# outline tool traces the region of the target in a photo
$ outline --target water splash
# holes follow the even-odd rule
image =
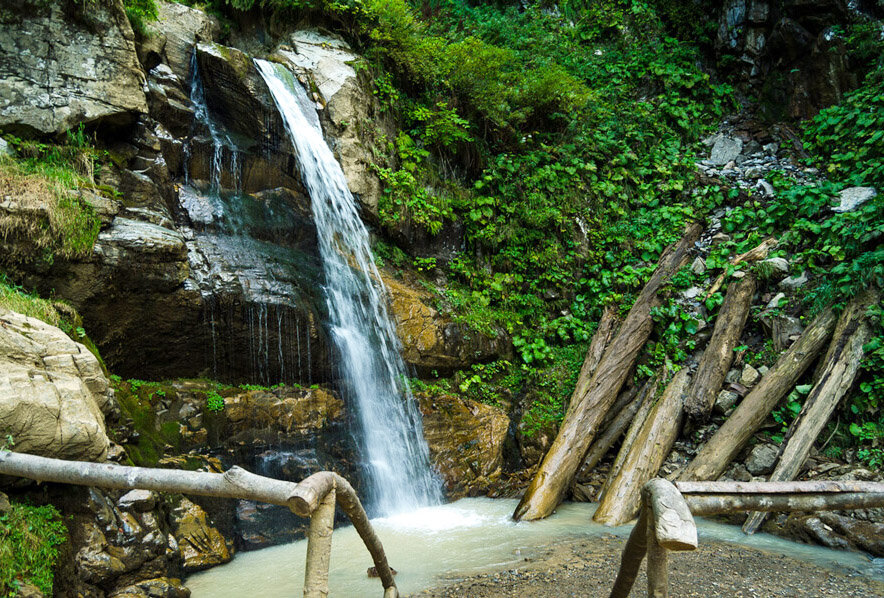
[[[257,68],[268,86],[296,149],[302,179],[311,199],[326,279],[326,294],[332,337],[340,354],[346,396],[355,402],[360,428],[360,446],[368,471],[371,504],[381,513],[388,514],[413,510],[420,506],[440,503],[442,496],[439,480],[430,469],[428,452],[417,407],[406,380],[406,370],[400,355],[400,347],[379,286],[380,277],[370,251],[367,231],[358,214],[355,201],[348,189],[344,174],[322,136],[314,110],[303,89],[284,66],[256,59]]]

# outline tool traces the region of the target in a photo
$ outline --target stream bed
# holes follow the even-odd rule
[[[609,528],[592,522],[591,517],[596,505],[588,503],[564,503],[552,517],[540,521],[516,523],[509,518],[517,503],[514,499],[471,498],[444,505],[424,508],[408,513],[373,520],[374,527],[384,545],[390,564],[398,571],[396,582],[403,596],[440,584],[442,578],[463,577],[514,566],[560,540],[617,536],[626,538],[632,525]],[[303,584],[306,540],[237,555],[232,562],[191,576],[186,582],[194,598],[222,598],[248,596],[255,598],[280,598],[300,595]],[[744,535],[738,527],[698,519],[699,542],[719,541],[748,546],[778,555],[783,555],[842,572],[851,570],[884,581],[884,570],[865,556],[797,543],[766,534]],[[380,580],[367,578],[366,571],[374,563],[352,526],[334,531],[330,575],[330,596],[379,596],[382,592]]]

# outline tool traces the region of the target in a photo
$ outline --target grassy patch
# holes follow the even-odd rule
[[[0,592],[7,596],[16,595],[18,587],[24,583],[36,586],[47,596],[52,596],[53,578],[53,570],[58,554],[58,546],[66,541],[67,531],[57,510],[51,506],[38,507],[13,503],[10,511],[0,516]]]

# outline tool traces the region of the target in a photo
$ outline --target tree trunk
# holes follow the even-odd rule
[[[865,310],[877,298],[874,293],[868,291],[854,298],[839,319],[827,356],[826,364],[818,381],[807,397],[801,411],[791,425],[776,466],[768,481],[787,481],[795,478],[808,455],[812,446],[838,404],[853,385],[863,357],[863,347],[871,335],[871,330],[865,319]],[[766,515],[762,512],[752,512],[742,527],[746,534],[753,534],[763,522]]]
[[[832,309],[828,308],[816,318],[795,343],[781,356],[773,367],[744,399],[722,426],[703,447],[679,478],[683,480],[714,480],[720,476],[730,462],[761,425],[766,417],[786,393],[790,391],[803,373],[808,368],[825,345],[835,326],[836,318]]]
[[[600,423],[616,398],[637,356],[650,334],[653,326],[649,311],[661,303],[657,293],[674,272],[686,262],[690,250],[702,230],[699,223],[689,225],[681,241],[667,249],[661,257],[656,270],[638,297],[615,337],[605,351],[589,382],[577,388],[571,398],[569,410],[553,443],[513,515],[514,519],[536,520],[548,516],[561,501],[599,428]]]
[[[575,386],[575,390],[572,394],[572,398],[582,396],[586,393],[586,388],[599,364],[604,353],[616,331],[619,321],[617,314],[617,308],[613,305],[609,305],[604,308],[597,328],[593,336]],[[568,412],[573,405],[569,403]]]
[[[697,422],[705,421],[711,411],[715,401],[716,393],[720,390],[734,358],[734,348],[737,344],[746,322],[756,286],[755,276],[748,275],[741,280],[730,286],[720,309],[711,338],[701,358],[685,401],[685,412],[690,419]]]
[[[625,460],[652,408],[657,397],[658,386],[661,380],[666,378],[667,369],[664,367],[660,372],[646,382],[642,390],[639,409],[632,419],[627,432],[606,479],[598,494],[597,500],[601,501],[610,485],[622,469]]]
[[[622,469],[615,475],[608,488],[593,517],[596,522],[612,526],[620,525],[635,517],[640,507],[642,489],[645,483],[655,476],[665,459],[679,434],[682,420],[684,395],[690,379],[689,368],[682,368],[672,379],[648,415],[632,446],[625,449],[628,453],[624,460]]]

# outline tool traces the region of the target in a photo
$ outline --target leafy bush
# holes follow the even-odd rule
[[[0,591],[9,596],[14,596],[22,583],[34,585],[45,595],[52,595],[53,581],[53,570],[58,554],[58,546],[66,541],[67,531],[57,510],[50,505],[39,507],[13,503],[10,511],[0,516]]]

